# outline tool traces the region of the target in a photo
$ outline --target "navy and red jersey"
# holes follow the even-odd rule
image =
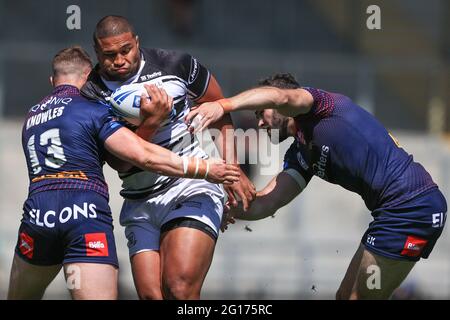
[[[30,109],[22,129],[22,144],[27,163],[29,177],[30,181],[29,196],[41,191],[71,189],[92,190],[108,198],[108,189],[103,175],[102,168],[104,161],[104,141],[123,125],[116,121],[110,109],[101,104],[92,102],[81,96],[77,88],[69,85],[63,85],[55,88],[52,93]]]
[[[313,175],[357,193],[361,196],[370,210],[395,205],[409,200],[420,194],[437,187],[428,172],[418,163],[413,161],[413,156],[409,154],[400,146],[396,140],[372,115],[343,95],[309,87],[304,87],[314,98],[312,109],[306,114],[295,117],[297,132],[294,142],[285,155],[284,169],[292,168],[298,171],[308,184]]]

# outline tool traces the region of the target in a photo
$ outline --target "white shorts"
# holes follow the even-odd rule
[[[204,223],[206,228],[213,231],[217,238],[221,222],[225,198],[225,194],[222,186],[204,180],[184,179],[180,179],[177,183],[168,189],[161,192],[142,199],[134,200],[126,199],[123,204],[120,216],[120,224],[125,227],[125,234],[128,240],[128,247],[130,256],[143,251],[155,250],[159,250],[161,230],[164,224],[174,219],[182,217],[193,219]]]

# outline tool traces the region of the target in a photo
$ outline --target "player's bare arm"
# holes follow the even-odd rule
[[[239,171],[234,165],[226,164],[221,160],[211,159],[205,160],[193,157],[180,157],[174,153],[164,148],[146,141],[136,135],[127,128],[120,128],[105,141],[105,146],[108,151],[117,157],[134,165],[144,170],[156,172],[163,175],[191,178],[204,179],[214,183],[230,184],[239,180]]]
[[[226,132],[229,130],[235,130],[230,115],[226,115],[211,125],[211,127],[220,130],[221,134],[219,138],[214,141],[223,159],[228,163],[234,164],[240,170],[240,180],[233,184],[225,187],[225,191],[227,192],[229,201],[235,206],[237,205],[237,196],[242,199],[244,210],[248,210],[251,203],[256,195],[256,190],[253,184],[240,168],[237,159],[236,148],[234,144],[234,139],[227,140],[227,136]],[[200,103],[217,100],[223,98],[223,95],[220,87],[213,75],[211,78],[206,92],[204,96],[196,102]]]
[[[279,209],[291,202],[296,196],[300,194],[304,187],[304,182],[299,174],[290,169],[291,170],[283,171],[276,176],[260,191],[258,191],[255,199],[250,208],[247,212],[244,211],[241,203],[236,207],[226,206],[226,215],[223,219],[222,227],[222,231],[224,231],[229,223],[234,223],[234,219],[247,220],[260,220],[273,215]]]
[[[314,102],[312,95],[306,90],[300,88],[296,89],[283,89],[267,86],[248,90],[228,99],[222,99],[212,102],[204,103],[190,112],[186,118],[186,123],[195,123],[195,128],[191,126],[195,132],[202,131],[211,124],[216,122],[228,113],[235,111],[251,110],[275,109],[284,116],[292,117],[309,112]]]

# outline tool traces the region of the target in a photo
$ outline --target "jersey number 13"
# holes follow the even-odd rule
[[[45,166],[56,169],[61,167],[66,161],[66,159],[62,145],[58,128],[54,128],[48,130],[44,132],[38,137],[39,141],[39,146],[46,147]],[[36,139],[35,135],[32,135],[27,142],[27,146],[29,153],[31,166],[33,171],[33,174],[37,174],[42,171],[42,168],[37,155],[36,148]]]

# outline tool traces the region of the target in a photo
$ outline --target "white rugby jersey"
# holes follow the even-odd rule
[[[195,136],[188,131],[187,126],[184,122],[184,118],[189,112],[192,100],[200,99],[206,91],[210,80],[210,72],[191,55],[162,49],[141,49],[141,65],[138,73],[128,80],[121,83],[102,79],[98,72],[99,66],[95,67],[89,76],[88,80],[81,91],[83,95],[91,99],[106,101],[113,91],[123,84],[138,83],[153,83],[163,87],[174,100],[173,111],[169,116],[167,120],[163,122],[151,141],[179,155],[186,155],[207,158],[207,154],[199,147],[199,143]],[[181,178],[163,176],[153,172],[144,171],[135,167],[128,172],[118,174],[123,181],[121,195],[126,198],[133,199],[143,198],[165,189],[178,182]]]

